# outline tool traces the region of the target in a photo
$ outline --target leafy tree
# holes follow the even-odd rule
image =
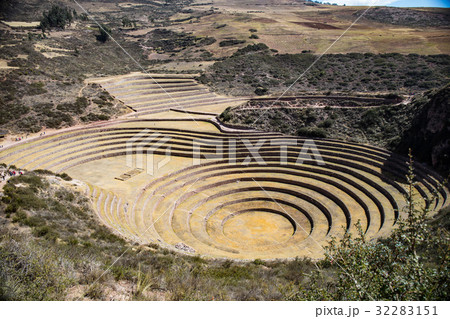
[[[66,7],[61,7],[57,5],[53,5],[49,12],[44,12],[40,23],[40,27],[43,32],[52,28],[59,28],[63,29],[73,21],[73,16],[71,11]]]

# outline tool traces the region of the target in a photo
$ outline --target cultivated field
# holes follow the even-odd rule
[[[171,27],[175,30],[191,31],[198,35],[207,35],[217,38],[218,42],[211,47],[211,52],[220,56],[227,56],[234,48],[222,48],[217,44],[223,40],[231,38],[245,40],[249,43],[266,43],[271,49],[275,49],[282,53],[299,53],[307,49],[317,53],[323,52],[363,13],[364,7],[350,7],[318,5],[314,6],[308,6],[301,3],[294,4],[290,1],[278,1],[274,3],[270,1],[214,1],[214,8],[218,9],[216,13],[201,18],[192,25],[187,22]],[[447,54],[450,50],[448,30],[442,25],[424,25],[421,20],[408,25],[381,23],[375,19],[382,13],[359,20],[327,53],[369,52],[378,53],[395,52],[399,53],[438,54],[443,53]],[[444,9],[427,9],[429,14],[435,14],[442,19],[448,12]],[[250,29],[255,29],[259,39],[248,39],[251,34]],[[422,17],[428,21],[437,19],[434,15]],[[203,8],[194,4],[194,8]],[[383,16],[385,20],[390,20]]]

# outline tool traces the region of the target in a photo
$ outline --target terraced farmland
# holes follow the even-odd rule
[[[139,243],[157,243],[168,248],[207,256],[240,259],[256,259],[289,258],[299,256],[318,258],[323,255],[322,246],[333,237],[339,238],[347,231],[355,232],[358,220],[369,238],[386,235],[394,227],[406,204],[405,196],[408,190],[404,177],[407,173],[407,159],[375,147],[322,139],[311,140],[274,133],[268,133],[223,128],[210,118],[198,117],[171,119],[125,119],[71,130],[20,143],[0,152],[0,162],[30,170],[43,169],[66,173],[86,183],[86,189],[102,222],[123,236]],[[448,191],[439,188],[440,177],[424,166],[415,164],[417,181],[414,187],[414,198],[419,204],[438,209],[448,204]],[[317,147],[323,161],[302,152],[302,146]],[[432,194],[437,193],[436,199],[432,201]],[[152,162],[148,162],[148,155],[152,155]],[[117,85],[108,87],[113,92]]]
[[[195,81],[193,76],[187,75],[166,75],[133,73],[125,76],[96,79],[92,79],[91,82],[97,83],[107,90],[114,96],[130,107],[134,112],[130,116],[155,114],[171,110],[175,110],[198,109],[219,113],[228,106],[238,103],[246,98],[233,98],[224,96],[220,96],[211,92],[204,86]]]

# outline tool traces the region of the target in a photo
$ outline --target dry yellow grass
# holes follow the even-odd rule
[[[0,59],[0,69],[17,69],[20,67],[16,67],[8,66],[8,63],[9,61],[2,59]]]
[[[33,22],[15,21],[0,21],[3,23],[13,28],[35,28],[39,26],[40,22],[38,21]]]

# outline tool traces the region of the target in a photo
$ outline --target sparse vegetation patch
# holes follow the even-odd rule
[[[298,78],[315,60],[316,56],[310,53],[296,54],[273,54],[265,49],[264,44],[257,44],[239,50],[232,56],[221,62],[216,63],[199,79],[219,91],[234,95],[248,95],[248,91],[253,91],[258,87],[264,87],[269,89],[268,93],[280,94],[295,82],[288,95],[295,95],[301,92],[326,92],[330,91],[339,92],[402,92],[407,93],[427,90],[446,84],[450,75],[450,59],[448,55],[424,56],[412,54],[408,55],[394,54],[365,54],[357,53],[324,55],[303,77],[296,82]],[[244,57],[242,53],[247,53]]]

